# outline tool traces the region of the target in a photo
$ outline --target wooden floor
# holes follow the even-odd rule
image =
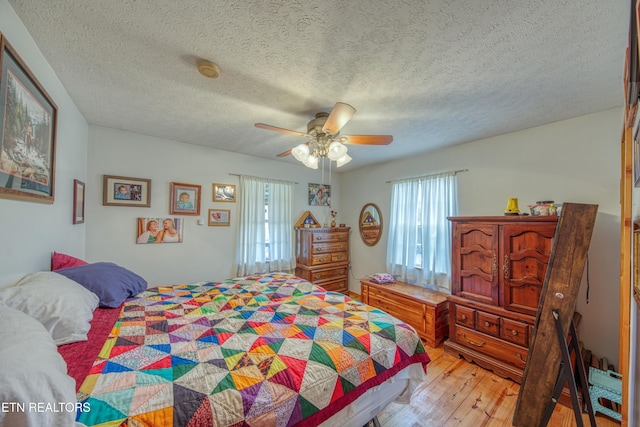
[[[430,427],[463,426],[476,427],[487,426],[492,427],[511,426],[519,390],[519,385],[513,381],[505,379],[466,361],[444,353],[442,344],[437,348],[427,348],[432,361],[428,366],[426,381],[417,388],[412,397],[410,405],[391,404],[377,417],[382,427]],[[572,409],[558,404],[548,425],[550,427],[572,427],[577,426]],[[598,427],[618,427],[620,423],[598,413],[596,419]],[[588,415],[582,414],[585,427],[590,426]]]

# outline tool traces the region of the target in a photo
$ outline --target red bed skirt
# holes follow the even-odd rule
[[[76,380],[76,393],[82,384],[103,346],[118,318],[122,309],[122,305],[117,308],[97,308],[94,313],[87,341],[82,341],[59,346],[58,350],[67,364],[68,375]]]

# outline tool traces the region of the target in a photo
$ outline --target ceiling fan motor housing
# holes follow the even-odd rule
[[[329,114],[325,112],[320,112],[315,115],[315,118],[310,121],[307,126],[307,132],[314,137],[325,133],[322,130],[329,116]]]

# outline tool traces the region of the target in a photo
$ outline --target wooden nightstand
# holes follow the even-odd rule
[[[392,284],[377,284],[367,280],[361,280],[361,297],[363,302],[370,305],[383,310],[413,327],[429,347],[437,347],[448,334],[448,323],[449,305],[446,294],[402,282],[396,282]]]

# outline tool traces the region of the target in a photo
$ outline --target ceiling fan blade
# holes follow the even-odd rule
[[[348,104],[340,102],[337,102],[334,107],[327,119],[323,127],[323,132],[324,132],[330,135],[334,135],[338,134],[341,128],[352,118],[356,111],[355,108]]]
[[[340,135],[341,140],[346,137],[346,141],[343,141],[347,144],[364,145],[388,145],[393,141],[393,137],[390,135]]]
[[[288,156],[292,154],[292,150],[290,150],[292,149],[288,150],[284,152],[277,155],[277,157],[284,157]]]
[[[287,129],[274,126],[262,123],[255,123],[255,127],[268,130],[280,132],[297,136],[310,136],[309,134],[292,130]]]

